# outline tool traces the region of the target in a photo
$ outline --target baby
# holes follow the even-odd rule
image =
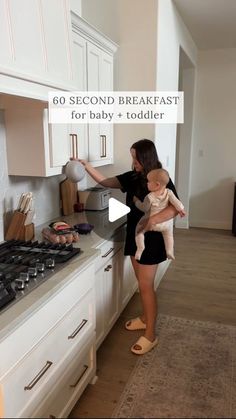
[[[166,188],[169,181],[169,175],[167,171],[163,169],[153,169],[147,175],[147,179],[148,181],[147,186],[150,193],[145,198],[142,203],[135,195],[133,199],[137,208],[146,213],[140,220],[136,227],[136,234],[135,238],[137,249],[135,256],[135,259],[139,260],[145,247],[144,242],[144,234],[146,231],[144,220],[148,221],[149,217],[159,212],[168,206],[170,202],[177,210],[181,217],[185,216],[184,205],[179,201],[171,190]],[[168,259],[174,259],[173,221],[173,219],[161,223],[153,225],[151,231],[158,231],[162,232],[167,256]],[[141,222],[143,226],[145,227],[141,227]]]

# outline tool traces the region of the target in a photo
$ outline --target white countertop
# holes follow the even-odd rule
[[[56,220],[62,220],[72,225],[85,222],[89,222],[95,226],[94,230],[90,233],[86,235],[80,235],[80,241],[73,246],[81,248],[81,253],[65,265],[66,266],[57,272],[24,297],[8,308],[0,312],[0,341],[3,339],[36,311],[51,298],[53,295],[61,290],[75,274],[78,274],[90,264],[96,260],[100,253],[96,248],[113,236],[116,230],[127,222],[125,216],[112,223],[108,221],[108,210],[102,211],[95,211],[76,213],[70,216],[62,216]],[[48,226],[49,222],[37,227],[35,233],[35,239],[42,241],[43,239],[41,233],[43,227]]]
[[[43,240],[41,233],[43,227],[47,227],[53,221],[64,221],[73,226],[80,223],[89,223],[94,225],[94,228],[92,232],[86,235],[82,234],[80,235],[80,239],[78,243],[73,245],[80,248],[84,251],[88,249],[95,248],[101,245],[105,241],[110,239],[114,235],[115,231],[126,223],[126,216],[122,217],[114,222],[109,222],[108,217],[108,209],[100,211],[86,211],[78,213],[68,216],[62,216],[57,218],[37,227],[36,230],[36,237],[39,241]]]

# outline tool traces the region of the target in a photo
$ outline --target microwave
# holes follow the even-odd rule
[[[108,189],[100,187],[92,187],[87,189],[79,191],[79,202],[84,204],[84,208],[87,210],[103,210],[107,208],[109,204],[109,200],[111,196],[111,191]]]

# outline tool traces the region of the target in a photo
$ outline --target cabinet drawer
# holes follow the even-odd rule
[[[65,315],[70,312],[71,308],[92,288],[94,275],[94,265],[91,265],[90,267],[71,278],[62,288],[34,313],[29,313],[27,320],[10,334],[5,340],[1,342],[0,349],[0,357],[7,360],[0,365],[0,377],[10,370],[14,368],[15,364],[19,362],[44,336],[46,336]],[[15,349],[15,342],[17,342],[17,352]],[[4,354],[8,354],[7,358]]]
[[[95,375],[96,367],[95,340],[95,333],[93,339],[89,341],[84,349],[79,353],[73,354],[70,359],[67,371],[60,377],[60,381],[58,381],[50,394],[40,405],[37,409],[31,416],[33,418],[65,418],[70,412],[72,408],[84,390],[87,385]]]
[[[21,414],[22,410],[26,411],[29,404],[31,410],[39,401],[44,399],[53,383],[57,377],[56,371],[64,359],[69,356],[69,353],[76,347],[78,351],[82,348],[85,341],[94,334],[95,326],[94,303],[93,292],[92,290],[77,304],[66,315],[46,337],[40,341],[36,347],[28,353],[26,357],[2,380],[2,385],[4,397],[4,410],[7,417],[17,417]]]
[[[122,246],[122,242],[118,241],[115,236],[115,239],[113,240],[106,241],[106,242],[97,248],[98,249],[101,251],[101,256],[97,258],[97,261],[95,267],[95,271],[99,270],[107,261],[119,251]]]

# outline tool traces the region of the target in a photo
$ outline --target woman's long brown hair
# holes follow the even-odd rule
[[[159,160],[155,145],[151,140],[145,139],[141,139],[133,144],[130,149],[134,149],[136,152],[136,158],[141,165],[142,165],[144,173],[143,173],[145,177],[149,171],[155,169],[162,168],[162,164]]]

